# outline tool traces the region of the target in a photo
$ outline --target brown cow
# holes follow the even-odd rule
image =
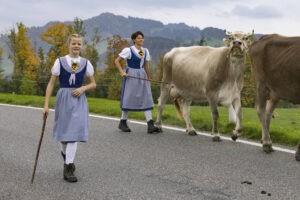
[[[269,131],[269,127],[272,114],[277,104],[280,99],[291,102],[296,104],[300,104],[300,58],[299,54],[300,50],[300,37],[286,37],[275,34],[273,35],[265,35],[255,42],[253,44],[251,51],[252,71],[255,82],[257,95],[256,100],[257,111],[262,127],[262,136],[263,150],[268,153],[273,151]],[[296,154],[296,160],[300,162],[300,144],[299,142]]]

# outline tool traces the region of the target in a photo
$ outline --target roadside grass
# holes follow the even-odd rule
[[[277,108],[275,111],[275,119],[272,119],[270,129],[271,138],[274,143],[291,146],[296,146],[300,137],[300,109],[290,108],[287,109],[283,108]],[[261,128],[255,108],[243,108],[243,132],[242,137],[254,140],[260,141],[261,137]],[[88,98],[89,109],[90,113],[119,117],[121,115],[120,102],[113,100],[97,98]],[[210,132],[212,128],[212,120],[210,110],[210,108],[205,106],[191,106],[191,114],[190,118],[195,129]],[[24,95],[8,94],[0,93],[0,102],[2,103],[20,105],[24,105],[36,107],[43,107],[44,101],[44,97],[38,96]],[[176,126],[185,128],[185,122],[180,120],[177,116],[174,105],[166,105],[162,117],[163,124]],[[218,125],[220,133],[230,135],[235,126],[236,125],[228,122],[228,112],[227,108],[219,107],[219,118]],[[129,112],[129,119],[145,120],[144,112]],[[54,108],[55,101],[55,97],[51,97],[49,105],[50,108]],[[153,119],[156,120],[157,110],[156,104],[153,113]]]

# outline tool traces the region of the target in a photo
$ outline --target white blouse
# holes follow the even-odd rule
[[[52,75],[59,76],[60,74],[60,64],[59,59],[56,59],[56,60],[51,70],[52,74]],[[88,78],[89,77],[94,75],[94,69],[92,65],[88,59],[87,66],[87,68],[85,74]],[[74,62],[79,62],[80,64],[81,57],[76,58],[72,58],[68,55],[65,56],[68,64],[71,69],[71,63]]]
[[[125,47],[119,55],[121,57],[126,60],[129,59],[131,59],[131,51],[129,47],[126,48]],[[144,51],[146,55],[146,61],[150,61],[151,58],[149,52],[147,48],[143,48],[142,46],[143,53]],[[130,47],[132,48],[134,52],[137,57],[141,58],[141,54],[140,56],[139,53],[140,49],[139,51],[134,45]],[[142,67],[144,63],[144,59],[143,58],[140,64],[140,67]]]

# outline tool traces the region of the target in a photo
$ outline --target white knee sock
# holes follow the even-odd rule
[[[147,122],[151,120],[152,120],[152,115],[151,110],[147,110],[149,111],[145,111],[145,115],[146,119]]]
[[[59,141],[61,149],[61,151],[64,152],[62,153],[66,155],[66,149],[67,145],[60,142]]]
[[[76,154],[77,146],[77,142],[73,142],[75,143],[67,143],[66,152],[66,164],[74,163],[75,156]]]
[[[128,116],[128,111],[122,111],[122,115],[121,118],[122,120],[126,120]]]

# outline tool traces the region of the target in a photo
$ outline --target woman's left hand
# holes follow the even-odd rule
[[[80,97],[81,95],[84,91],[85,90],[81,87],[76,89],[72,92],[72,96],[75,97]]]

